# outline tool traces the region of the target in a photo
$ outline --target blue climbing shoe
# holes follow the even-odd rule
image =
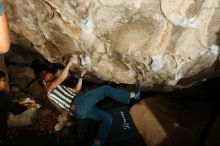
[[[136,90],[135,95],[133,98],[133,99],[138,100],[140,100],[140,96],[141,92],[140,87],[139,85],[137,88],[137,92]]]
[[[135,94],[135,96],[131,97],[131,99],[138,100],[140,100],[141,89],[140,88],[140,82],[137,82],[136,84],[136,88],[134,92]]]

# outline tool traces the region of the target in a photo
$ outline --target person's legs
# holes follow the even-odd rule
[[[7,135],[7,112],[3,111],[1,112],[0,113],[0,141],[2,142],[6,141]]]
[[[108,135],[109,134],[112,123],[112,118],[110,114],[102,110],[95,106],[94,105],[91,109],[91,110],[88,111],[87,116],[87,117],[97,121],[100,121],[100,123],[96,138],[94,142],[95,144],[100,145],[100,143],[103,144],[107,141]]]
[[[82,116],[93,106],[98,102],[103,99],[107,96],[110,97],[115,100],[120,102],[128,104],[130,101],[130,99],[131,93],[127,91],[123,90],[122,90],[105,85],[87,92],[82,95],[78,96],[77,97],[75,100],[76,108],[76,112],[79,112],[76,114],[83,114],[80,116]]]

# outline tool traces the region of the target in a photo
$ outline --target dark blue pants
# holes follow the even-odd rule
[[[110,114],[108,112],[104,111],[99,108],[95,106],[95,104],[106,97],[110,97],[115,100],[120,102],[128,104],[130,101],[130,92],[123,90],[122,90],[115,88],[110,87],[110,86],[105,85],[87,92],[84,94],[80,96],[77,96],[74,102],[75,106],[75,111],[74,109],[73,114],[78,118],[82,119],[86,118],[90,118],[101,122],[98,130],[98,134],[97,134],[96,138],[104,143],[106,142],[111,126],[112,122],[112,118]]]

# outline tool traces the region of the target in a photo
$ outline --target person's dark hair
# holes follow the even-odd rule
[[[40,79],[43,80],[44,80],[45,77],[47,73],[51,73],[48,71],[42,71],[40,74]]]
[[[217,41],[217,45],[219,45],[220,47],[220,30],[217,34],[217,39],[218,37]]]
[[[2,71],[0,71],[0,78],[2,78],[6,77],[6,74]]]
[[[44,82],[45,76],[48,74],[46,73],[50,73],[55,74],[51,71],[45,70],[46,71],[42,71],[40,74],[40,84],[43,85],[44,85],[44,84],[45,80]]]

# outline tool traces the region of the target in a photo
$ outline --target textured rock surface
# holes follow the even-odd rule
[[[37,110],[35,109],[29,109],[27,110],[21,114],[19,115],[13,115],[11,112],[9,115],[8,122],[8,126],[11,127],[25,126],[30,125],[34,122],[37,112]]]
[[[8,1],[7,10],[9,18],[13,44],[14,42],[36,50],[51,62],[58,63],[63,63],[63,57],[72,54],[76,54],[80,56],[82,60],[81,66],[92,72],[99,79],[121,83],[134,84],[138,78],[141,81],[142,87],[150,88],[157,84],[175,85],[182,78],[186,78],[192,76],[209,67],[216,61],[219,54],[218,46],[215,45],[217,37],[216,34],[219,30],[220,26],[220,0],[120,0],[61,0],[27,0],[16,0],[14,1]]]
[[[162,97],[155,97],[153,98],[148,98],[143,100],[139,103],[133,106],[130,111],[133,119],[137,128],[141,135],[144,139],[147,146],[172,146],[170,145],[177,146],[193,146],[197,145],[199,139],[202,131],[206,125],[209,116],[209,112],[211,105],[210,103],[200,103],[180,101],[176,100],[172,100],[168,98]]]

